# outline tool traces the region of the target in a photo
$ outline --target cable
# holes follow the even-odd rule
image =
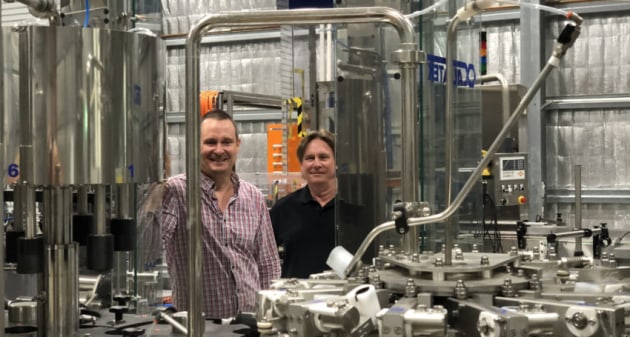
[[[482,229],[476,226],[479,223],[477,218],[477,214],[475,211],[478,206],[476,198],[472,206],[472,215],[471,222],[474,229],[473,232],[473,238],[482,238],[483,234]]]
[[[496,204],[493,198],[487,191],[487,185],[483,184],[482,211],[482,239],[487,239],[491,245],[493,253],[502,253],[503,251],[501,234],[498,225],[498,217]],[[486,227],[486,220],[487,216],[490,216],[490,223]],[[490,232],[492,229],[492,235]]]
[[[85,28],[89,27],[90,15],[90,5],[89,0],[85,0],[85,16],[84,23],[83,27]]]

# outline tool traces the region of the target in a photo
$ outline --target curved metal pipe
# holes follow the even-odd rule
[[[546,78],[551,71],[558,64],[550,61],[545,66],[530,88],[525,94],[515,111],[512,114],[497,136],[488,150],[486,155],[479,163],[464,185],[452,204],[440,213],[426,217],[408,219],[408,224],[410,227],[439,222],[444,221],[454,214],[457,209],[477,182],[483,170],[488,164],[493,156],[502,144],[505,137],[511,128],[513,127],[534,97],[539,88],[542,86]],[[388,221],[376,227],[369,233],[362,243],[353,257],[345,271],[345,275],[350,275],[354,272],[359,261],[369,246],[377,236],[384,232],[395,228],[395,221]],[[558,57],[554,55],[552,59]]]
[[[189,300],[189,336],[201,337],[203,320],[201,313],[201,297],[196,293],[201,287],[201,275],[196,272],[201,265],[201,246],[200,199],[199,178],[200,173],[199,112],[199,65],[201,37],[212,29],[230,27],[245,27],[249,28],[280,24],[285,25],[312,25],[326,23],[387,23],[394,26],[400,37],[402,49],[416,51],[415,35],[413,24],[398,11],[385,7],[360,7],[358,8],[311,9],[224,13],[207,15],[190,28],[186,41],[186,161],[188,213],[187,227],[189,231],[189,249],[188,253],[189,265]],[[415,93],[407,97],[403,93],[403,115],[415,115]],[[408,77],[402,78],[404,85],[413,89],[417,82],[417,71],[406,72]],[[407,109],[410,105],[414,109]]]
[[[402,44],[410,44],[415,45],[414,31],[413,24],[401,13],[391,8],[385,7],[357,7],[355,8],[315,9],[304,9],[246,12],[230,12],[207,15],[194,25],[188,33],[186,45],[188,49],[192,42],[211,30],[218,28],[253,28],[279,24],[286,25],[312,25],[324,23],[342,23],[346,24],[357,23],[375,23],[379,22],[391,24],[397,30]]]
[[[29,12],[33,15],[41,18],[45,18],[49,17],[52,13],[54,6],[54,2],[46,0],[16,0],[19,2],[27,6],[29,10]],[[4,1],[7,2],[15,2],[15,0],[11,1]]]
[[[484,75],[478,78],[476,82],[483,84],[494,81],[498,81],[501,86],[502,104],[502,125],[504,125],[508,119],[510,115],[510,100],[509,85],[507,81],[503,75],[499,73],[494,74],[490,74]],[[511,136],[511,132],[508,132],[507,137]]]

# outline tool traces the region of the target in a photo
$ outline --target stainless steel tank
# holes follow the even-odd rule
[[[5,28],[4,35],[6,44],[5,67],[9,69],[4,136],[6,155],[7,182],[14,182],[22,173],[22,168],[32,161],[33,171],[29,183],[36,186],[149,182],[159,180],[159,116],[160,58],[164,49],[159,38],[135,33],[74,27],[44,27],[30,26],[22,28]]]
[[[4,119],[5,183],[20,182],[20,190],[34,197],[33,187],[44,187],[43,236],[45,247],[45,278],[40,287],[47,297],[45,307],[40,306],[38,328],[49,337],[76,336],[78,329],[78,244],[72,239],[72,190],[78,185],[93,185],[95,190],[94,212],[95,236],[106,236],[105,221],[105,185],[117,184],[121,186],[158,181],[161,166],[159,159],[161,119],[160,98],[162,57],[164,49],[160,39],[154,36],[118,31],[72,27],[29,27],[5,28],[2,35],[6,44],[4,65],[7,88]],[[33,216],[27,217],[25,239],[36,240]],[[33,215],[35,207],[35,198],[16,199],[16,204],[24,202],[25,213]]]

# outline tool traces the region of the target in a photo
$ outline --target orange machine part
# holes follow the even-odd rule
[[[206,91],[202,91],[200,94],[200,113],[202,118],[209,112],[217,108],[218,103],[219,91],[213,90]]]
[[[297,124],[294,123],[289,125],[290,129],[287,145],[283,144],[282,138],[283,128],[283,124],[267,124],[267,152],[268,156],[267,161],[268,173],[282,172],[283,168],[282,164],[284,160],[283,155],[284,146],[288,146],[287,153],[288,172],[300,172],[300,164],[296,154],[297,148],[301,140],[297,135]]]

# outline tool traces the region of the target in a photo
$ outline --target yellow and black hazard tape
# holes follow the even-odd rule
[[[287,104],[292,106],[293,110],[297,112],[297,133],[298,137],[302,138],[306,135],[306,131],[303,124],[304,120],[302,99],[299,97],[294,97],[287,100]]]

